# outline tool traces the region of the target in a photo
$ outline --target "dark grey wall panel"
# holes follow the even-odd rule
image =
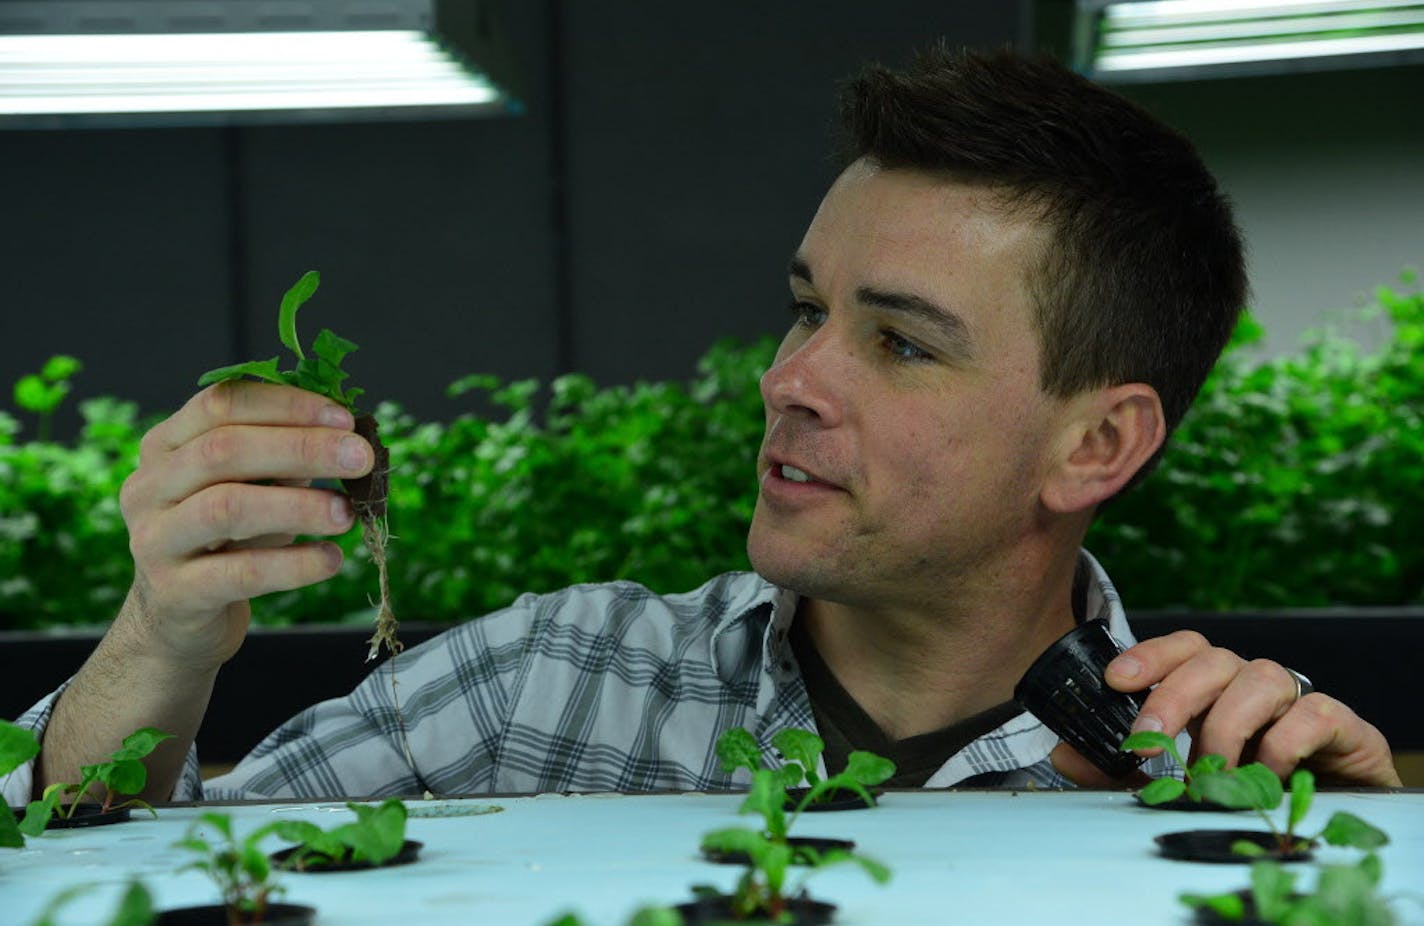
[[[1019,4],[1002,2],[944,3],[835,0],[776,3],[736,0],[709,5],[647,1],[609,4],[564,3],[562,88],[566,112],[574,365],[602,380],[687,377],[696,358],[720,335],[781,334],[789,322],[785,266],[834,173],[830,157],[836,83],[870,59],[897,65],[938,35],[962,44],[1003,45],[1016,40]]]
[[[146,409],[173,407],[189,389],[173,382],[176,371],[196,379],[198,366],[226,353],[229,320],[227,231],[221,173],[223,154],[219,136],[211,131],[174,130],[163,132],[0,132],[0,386],[4,391],[0,407],[10,407],[10,386],[19,375],[35,371],[52,353],[71,353],[87,364],[76,385],[81,395],[105,392],[139,400]],[[71,409],[59,422],[65,428],[77,420]]]

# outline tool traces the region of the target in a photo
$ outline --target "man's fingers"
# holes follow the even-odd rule
[[[306,535],[323,536],[344,533],[352,524],[353,516],[349,499],[341,493],[323,490],[229,483],[209,487],[169,509],[131,527],[130,538],[137,559],[146,562],[176,560],[210,551],[245,546],[269,546],[270,540],[257,544],[243,542],[280,535]]]
[[[1179,665],[1149,694],[1133,726],[1134,731],[1152,730],[1174,736],[1194,718],[1206,712],[1221,696],[1236,676],[1244,660],[1229,651],[1214,647],[1207,647]]]
[[[1248,742],[1275,720],[1285,714],[1295,702],[1296,681],[1280,664],[1267,660],[1255,660],[1243,665],[1202,720],[1199,732],[1194,738],[1194,754],[1216,753],[1223,756],[1229,765],[1236,765],[1243,760],[1243,752]]]
[[[272,549],[227,550],[197,557],[179,566],[168,579],[166,588],[183,590],[185,610],[196,612],[221,609],[230,604],[273,592],[296,589],[328,579],[339,569],[342,559],[341,549],[334,543],[319,542]]]
[[[210,430],[227,425],[247,424],[322,427],[350,430],[355,426],[349,411],[328,399],[304,389],[267,383],[243,381],[229,381],[211,386],[196,394],[175,414],[150,430],[143,440],[142,454],[171,452]]]
[[[1311,693],[1300,699],[1262,735],[1255,758],[1284,778],[1299,765],[1312,769],[1322,784],[1344,783],[1396,788],[1402,784],[1384,736],[1340,701],[1320,693]]]
[[[1117,690],[1130,692],[1142,690],[1159,682],[1179,666],[1201,653],[1214,648],[1203,635],[1195,631],[1183,630],[1137,643],[1112,660],[1106,668],[1104,676],[1109,685]]]
[[[1113,778],[1104,773],[1067,743],[1061,742],[1050,752],[1050,760],[1059,774],[1081,787],[1090,788],[1108,788],[1141,787],[1151,779],[1140,771],[1135,771],[1126,778]]]

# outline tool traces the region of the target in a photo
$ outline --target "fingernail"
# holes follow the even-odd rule
[[[331,573],[335,573],[340,568],[343,558],[343,554],[341,548],[334,543],[323,543],[323,551],[328,562],[328,568]]]
[[[1135,733],[1147,731],[1154,732],[1162,732],[1163,725],[1159,718],[1151,715],[1139,715],[1136,719],[1132,726],[1131,731]]]
[[[1134,657],[1124,655],[1115,658],[1109,665],[1109,669],[1125,679],[1133,679],[1140,675],[1144,668],[1142,663]]]
[[[326,405],[319,411],[319,422],[326,426],[348,430],[354,427],[354,421],[350,413],[345,409],[335,405]]]
[[[331,514],[332,520],[337,526],[344,527],[349,526],[353,518],[353,514],[348,497],[342,495],[332,497],[331,506]]]
[[[342,439],[339,449],[339,462],[346,470],[359,470],[365,466],[367,454],[367,446],[365,441],[360,437],[353,435]]]

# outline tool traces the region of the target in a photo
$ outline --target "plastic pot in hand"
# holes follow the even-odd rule
[[[1125,649],[1110,633],[1105,621],[1086,621],[1059,639],[1033,663],[1015,688],[1014,700],[1107,775],[1123,779],[1146,759],[1134,753],[1119,751],[1119,745],[1126,738],[1146,696],[1147,692],[1123,693],[1108,687],[1103,674],[1108,663]]]

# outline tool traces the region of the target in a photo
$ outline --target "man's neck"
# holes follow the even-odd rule
[[[1015,683],[1039,654],[1073,626],[1072,593],[1076,557],[1050,567],[1029,595],[1014,597],[994,595],[961,596],[939,608],[866,608],[807,598],[802,600],[795,619],[804,621],[812,643],[840,684],[890,738],[900,739],[938,730],[1010,700]]]

